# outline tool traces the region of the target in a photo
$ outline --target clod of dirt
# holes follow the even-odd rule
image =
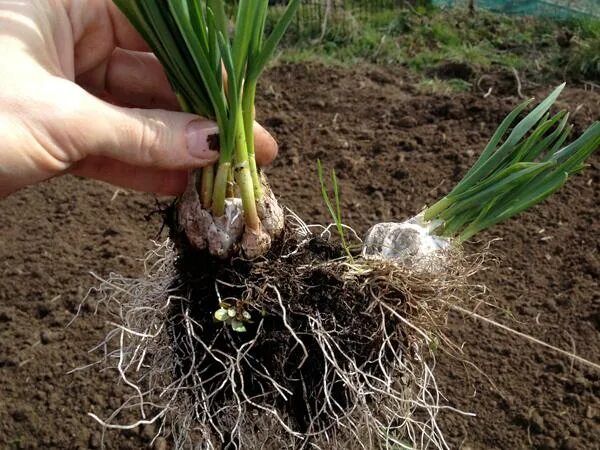
[[[545,429],[545,425],[543,417],[536,411],[534,411],[531,415],[530,421],[532,429],[535,433],[542,433]]]
[[[64,337],[62,333],[52,331],[48,330],[43,330],[40,334],[40,339],[41,343],[45,345],[60,341],[64,339]]]
[[[166,450],[168,449],[168,445],[166,439],[162,437],[158,437],[154,442],[152,449],[155,450]]]
[[[467,81],[472,80],[476,72],[473,66],[465,62],[447,61],[438,65],[429,71],[429,76],[435,76],[441,79],[461,79]]]
[[[25,422],[30,420],[32,412],[31,410],[26,408],[27,407],[20,407],[15,409],[11,412],[12,419],[13,418],[16,422]]]
[[[567,48],[571,46],[574,36],[574,35],[573,31],[566,28],[564,28],[557,34],[556,39],[557,44],[562,48]]]
[[[13,311],[3,310],[5,311],[0,311],[0,323],[5,323],[13,321],[15,316]]]
[[[141,429],[140,436],[146,441],[151,441],[155,437],[157,432],[156,427],[152,424],[146,424],[148,425],[144,425]]]
[[[101,446],[101,440],[97,434],[92,434],[90,436],[88,444],[91,449],[99,449]]]

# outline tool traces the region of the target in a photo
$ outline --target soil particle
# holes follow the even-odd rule
[[[4,311],[0,311],[0,323],[5,323],[10,322],[14,320],[14,313],[13,311],[5,310]]]
[[[62,333],[47,330],[43,330],[40,334],[40,339],[41,343],[45,345],[56,342],[61,341],[64,337]]]
[[[35,304],[35,315],[37,319],[43,319],[47,317],[52,311],[52,309],[47,303],[40,301],[36,301]]]
[[[154,442],[152,449],[155,450],[168,450],[168,444],[166,439],[162,437],[158,437]]]
[[[402,128],[411,128],[417,125],[417,120],[412,116],[408,115],[400,118],[396,121],[396,125]]]
[[[100,437],[96,434],[91,434],[89,438],[88,444],[91,449],[97,449],[101,447],[101,441]]]
[[[216,151],[220,151],[220,142],[219,135],[217,134],[212,134],[207,137],[207,139],[209,150]]]
[[[543,437],[539,442],[539,446],[540,450],[553,450],[557,448],[557,444],[555,440],[553,438],[549,437]]]
[[[531,416],[530,422],[531,424],[532,431],[536,433],[542,433],[545,429],[545,425],[544,420],[540,414],[536,411],[534,411]]]
[[[467,81],[471,81],[476,73],[475,69],[469,64],[465,62],[449,61],[440,64],[430,71],[430,75],[443,79],[461,79]]]
[[[25,422],[29,420],[30,415],[30,411],[27,410],[23,408],[19,407],[11,412],[11,415],[13,419],[17,422]]]
[[[0,368],[8,368],[17,366],[19,362],[17,358],[8,356],[6,357],[0,357]]]
[[[147,425],[142,426],[140,435],[144,440],[149,441],[150,441],[155,437],[156,433],[156,426],[153,424],[147,424]]]
[[[582,448],[579,443],[577,439],[570,437],[564,440],[561,445],[561,450],[576,450]]]

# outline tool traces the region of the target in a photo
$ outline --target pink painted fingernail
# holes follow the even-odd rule
[[[186,132],[187,147],[190,155],[196,158],[205,159],[214,159],[218,158],[218,135],[219,131],[217,125],[213,122],[202,120],[194,120],[187,125]]]

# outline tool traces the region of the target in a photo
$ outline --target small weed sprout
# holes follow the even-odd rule
[[[335,206],[332,203],[328,193],[322,166],[321,161],[317,159],[317,167],[321,190],[322,197],[334,222],[340,238],[341,244],[349,259],[353,262],[353,257],[348,243],[345,236],[344,227],[342,220],[339,187],[335,172],[332,168],[331,174],[331,178],[334,196]]]
[[[252,323],[251,314],[245,310],[242,302],[237,301],[235,305],[231,305],[230,303],[224,301],[220,303],[220,308],[214,313],[214,317],[218,322],[222,322],[232,327],[232,330],[238,332],[246,332],[245,323]]]

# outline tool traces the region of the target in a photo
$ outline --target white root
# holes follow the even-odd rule
[[[423,337],[428,335],[406,319],[402,319],[420,332],[411,333],[414,343],[411,351],[393,346],[398,336],[390,335],[396,328],[388,322],[398,322],[394,304],[384,299],[373,298],[372,314],[378,314],[380,327],[372,332],[383,336],[379,350],[372,356],[380,369],[377,376],[346,353],[339,325],[327,329],[319,315],[305,316],[311,330],[296,330],[287,318],[291,314],[276,285],[267,283],[262,291],[263,301],[270,301],[281,310],[281,319],[303,357],[300,365],[306,360],[307,350],[301,337],[308,332],[318,346],[325,368],[317,392],[309,392],[303,378],[304,394],[312,419],[305,430],[300,431],[293,420],[276,403],[277,397],[285,401],[292,393],[276,381],[266,368],[252,356],[251,350],[264,335],[263,322],[259,323],[256,335],[239,347],[233,355],[214,348],[214,342],[206,342],[197,334],[201,327],[191,316],[187,299],[173,296],[172,287],[176,278],[175,251],[171,242],[167,240],[150,253],[146,262],[146,276],[140,279],[126,278],[113,274],[96,289],[98,301],[112,309],[116,316],[114,328],[99,347],[104,353],[101,363],[116,369],[116,373],[132,390],[132,396],[107,418],[91,415],[106,428],[133,428],[144,423],[159,423],[162,433],[171,435],[176,449],[193,448],[218,449],[228,444],[237,449],[277,449],[310,448],[329,450],[354,448],[377,449],[383,446],[405,448],[408,440],[416,448],[448,449],[436,421],[441,401],[429,361],[435,362]],[[346,405],[341,405],[332,392],[340,382],[346,387]],[[220,368],[205,379],[199,369],[208,362]],[[168,325],[175,322],[183,326],[174,342]],[[122,418],[130,416],[133,408],[137,408],[140,419],[129,423]],[[252,394],[244,381],[250,368],[253,377]],[[307,234],[310,227],[300,221],[299,234]],[[219,335],[233,332],[224,326]],[[182,354],[189,363],[183,371]],[[327,419],[325,427],[319,417]],[[372,336],[356,336],[367,339]]]
[[[95,291],[98,302],[114,313],[113,328],[96,348],[103,356],[93,367],[112,368],[132,393],[121,406],[105,418],[100,414],[89,414],[106,428],[131,429],[143,424],[158,423],[157,435],[170,435],[176,449],[192,448],[213,449],[229,448],[242,449],[359,449],[373,450],[382,448],[449,449],[438,424],[438,415],[444,410],[468,415],[445,404],[434,377],[435,355],[429,348],[433,342],[421,323],[432,322],[427,317],[414,321],[399,308],[397,291],[377,293],[369,282],[362,287],[372,301],[366,313],[377,318],[378,326],[366,335],[357,329],[355,339],[370,340],[377,338],[378,346],[369,358],[370,368],[360,363],[348,352],[341,323],[324,321],[319,312],[301,315],[309,329],[295,329],[290,308],[276,285],[269,280],[252,292],[260,291],[261,301],[274,305],[294,345],[287,356],[301,357],[300,367],[309,353],[303,339],[308,335],[317,346],[311,346],[311,358],[316,352],[322,361],[321,383],[309,387],[300,370],[299,380],[311,419],[302,431],[280,406],[280,401],[289,401],[294,393],[277,381],[265,366],[252,355],[252,349],[265,337],[264,318],[259,321],[255,335],[231,352],[222,352],[215,344],[218,339],[231,336],[232,331],[224,326],[210,342],[201,337],[202,326],[191,316],[189,299],[172,295],[177,275],[174,264],[176,256],[172,243],[167,240],[150,252],[144,264],[145,277],[137,279],[111,274]],[[386,280],[389,275],[378,269],[376,264],[363,265],[348,261],[327,263],[343,270],[349,283],[360,278]],[[411,303],[425,316],[439,314],[434,308],[441,303],[464,312],[455,302],[425,293],[416,293]],[[300,247],[306,244],[314,228],[327,234],[328,228],[305,225],[295,214],[290,221],[296,225]],[[453,291],[473,273],[463,269],[460,280],[444,276],[436,278],[437,288],[444,292]],[[398,332],[409,337],[410,345],[398,346]],[[345,390],[345,400],[334,394],[335,387],[342,385]],[[209,364],[216,368],[208,377],[201,370]],[[408,273],[401,281],[410,285],[415,274]],[[253,386],[245,385],[250,370]],[[172,332],[176,322],[178,333],[174,340]],[[231,285],[216,279],[216,284]],[[138,418],[130,419],[136,410]]]

